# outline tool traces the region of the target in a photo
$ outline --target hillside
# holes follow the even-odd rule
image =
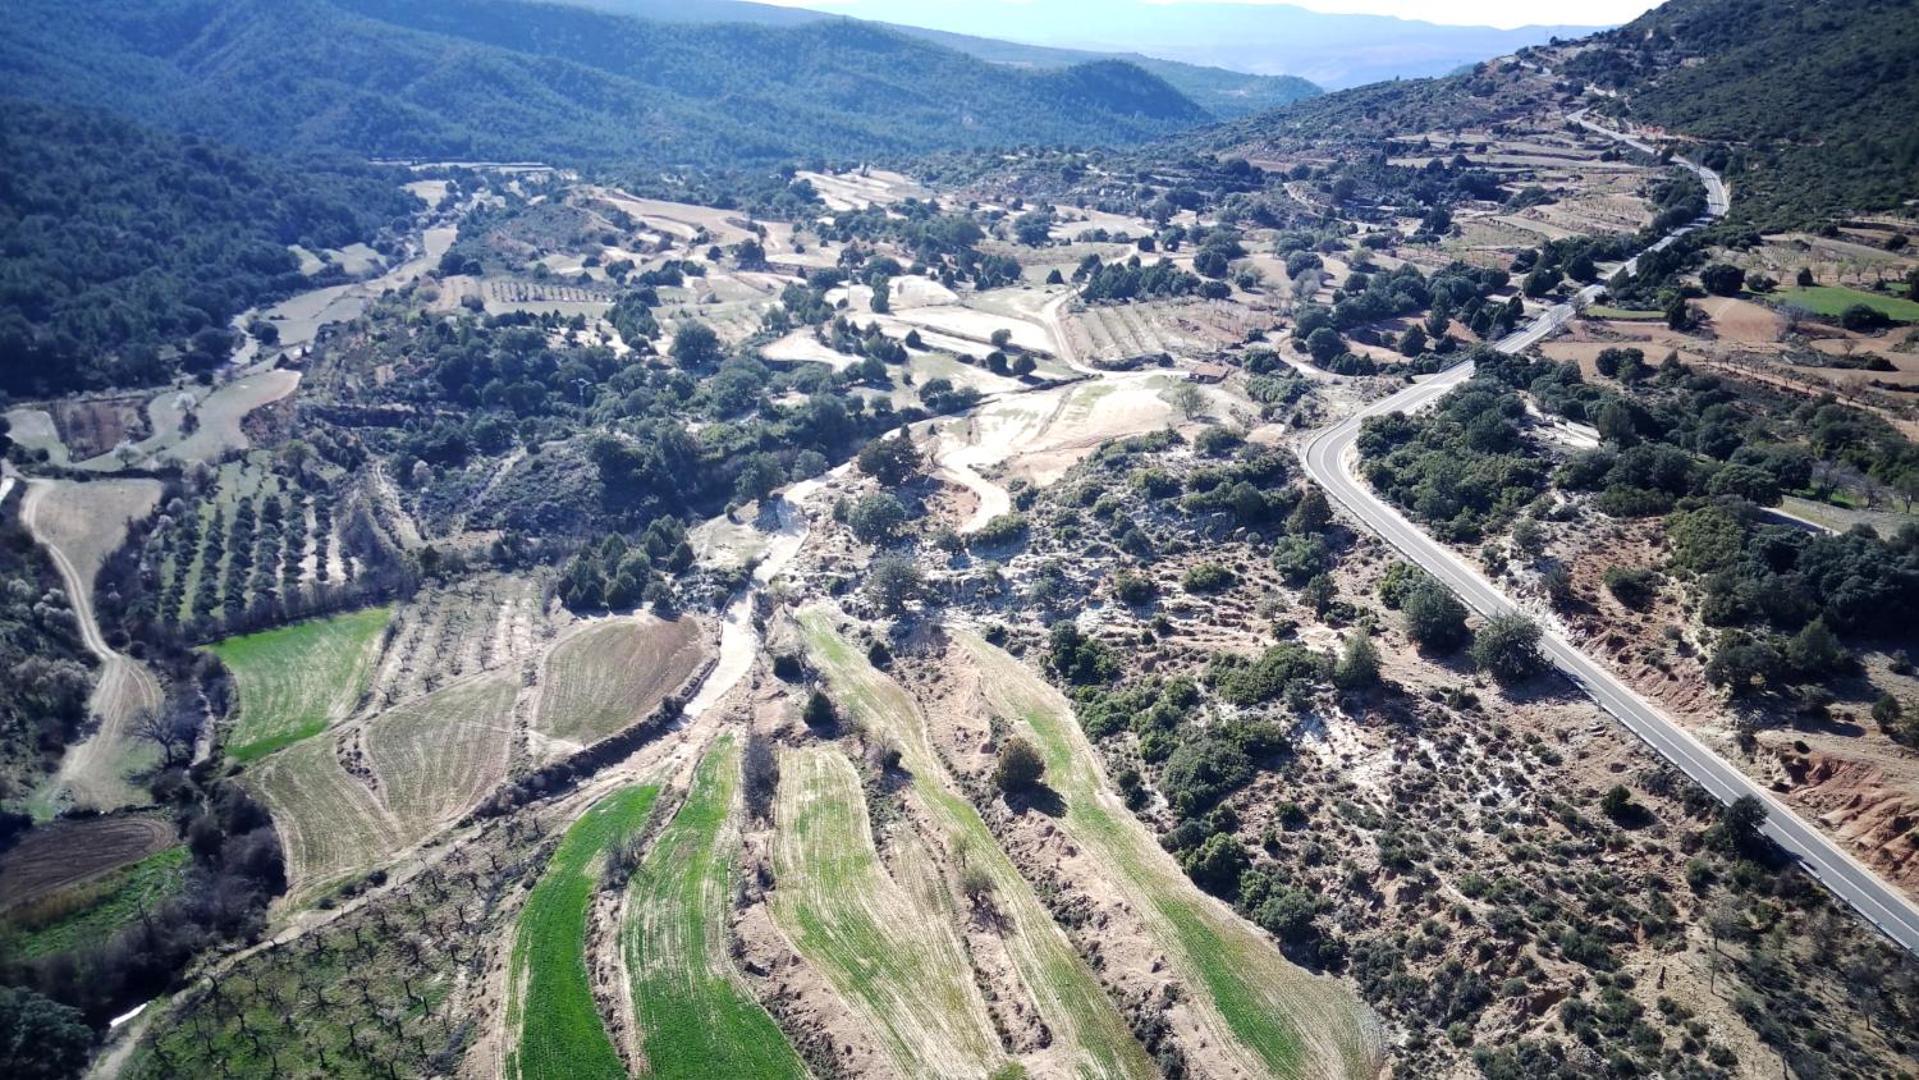
[[[182,366],[207,370],[225,359],[231,344],[225,328],[234,315],[263,299],[285,295],[310,283],[289,244],[316,251],[372,241],[396,218],[405,223],[418,202],[381,170],[359,165],[271,162],[190,139],[152,133],[99,113],[6,100],[0,110],[0,239],[0,391],[19,394],[151,382]]]
[[[1033,73],[1006,69],[865,24],[831,21],[793,27],[656,23],[568,7],[474,0],[169,1],[134,8],[104,0],[29,0],[14,11],[15,31],[0,48],[0,73],[38,98],[110,108],[149,122],[267,151],[324,148],[378,157],[512,159],[678,165],[763,163],[796,157],[854,158],[1034,142],[1129,143],[1202,122],[1206,113],[1161,80],[1124,64]]]
[[[1919,16],[1910,0],[1819,0],[1672,0],[1625,27],[1596,37],[1565,65],[1565,72],[1621,94],[1613,110],[1637,122],[1733,146],[1735,154],[1727,177],[1734,185],[1737,209],[1767,225],[1796,224],[1837,211],[1889,209],[1919,194],[1919,129],[1911,121],[1919,98]]]

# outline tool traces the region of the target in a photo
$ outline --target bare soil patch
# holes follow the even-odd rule
[[[166,818],[149,815],[127,815],[63,820],[33,831],[0,857],[0,911],[66,889],[145,858],[177,842],[176,830]]]

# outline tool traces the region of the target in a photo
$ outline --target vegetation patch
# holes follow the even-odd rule
[[[1896,322],[1919,322],[1919,302],[1840,286],[1807,286],[1788,289],[1778,294],[1783,303],[1808,310],[1820,316],[1843,317],[1850,308],[1862,305]]]
[[[628,787],[600,802],[569,829],[540,880],[530,892],[520,920],[511,959],[509,994],[509,1031],[516,1033],[517,1045],[507,1056],[506,1071],[509,1077],[624,1078],[627,1073],[607,1033],[592,992],[585,959],[586,926],[589,905],[598,880],[597,867],[602,856],[644,824],[660,790],[656,785]]]
[[[10,911],[0,930],[0,954],[15,960],[28,960],[103,939],[180,891],[186,870],[187,849],[175,845],[99,879]]]
[[[227,741],[226,756],[238,762],[252,761],[323,731],[333,722],[345,716],[365,689],[376,638],[389,621],[391,607],[383,606],[227,639],[208,647],[232,671],[239,695],[238,716]]]
[[[668,621],[643,617],[615,619],[582,631],[555,648],[549,658],[536,726],[543,734],[587,744],[620,731],[645,717],[696,670],[706,654],[698,623],[688,616]]]
[[[741,985],[728,957],[725,924],[736,862],[737,840],[728,828],[739,783],[740,752],[732,738],[721,738],[699,766],[688,798],[654,844],[632,881],[625,938],[633,997],[648,1075],[662,1078],[720,1076],[774,1080],[807,1076],[805,1067],[770,1016]]]

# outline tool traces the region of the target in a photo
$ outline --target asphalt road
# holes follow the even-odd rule
[[[1811,874],[1906,950],[1919,953],[1919,907],[1732,765],[1692,737],[1681,726],[1555,632],[1548,630],[1540,643],[1547,656],[1606,711],[1724,803],[1752,794],[1769,810],[1764,832],[1797,858]],[[1307,472],[1339,503],[1415,563],[1454,590],[1469,607],[1486,616],[1515,612],[1518,607],[1472,566],[1434,540],[1379,498],[1357,474],[1355,444],[1365,419],[1375,415],[1416,410],[1473,376],[1470,360],[1417,383],[1314,435],[1300,451]],[[1596,285],[1581,292],[1576,299],[1550,308],[1496,345],[1502,352],[1517,353],[1554,334],[1600,291]],[[1719,176],[1692,163],[1674,159],[1701,176],[1708,189],[1709,218],[1725,213],[1728,194]],[[1581,113],[1573,121],[1651,153],[1647,145],[1586,121]],[[1671,243],[1677,236],[1702,225],[1702,220],[1658,241],[1657,248]]]

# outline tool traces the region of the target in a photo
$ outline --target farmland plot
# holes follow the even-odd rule
[[[290,898],[307,899],[320,889],[352,873],[369,868],[385,854],[403,847],[401,825],[362,780],[348,773],[340,761],[334,738],[310,738],[271,755],[247,773],[249,784],[271,809],[286,859]]]
[[[1150,1076],[1154,1072],[1145,1054],[1130,1035],[1126,1023],[1027,882],[1005,856],[973,805],[965,800],[933,747],[925,717],[914,700],[893,680],[872,666],[836,632],[831,611],[815,608],[801,615],[810,656],[819,664],[842,703],[869,730],[886,733],[900,748],[903,768],[911,775],[911,797],[921,806],[933,834],[930,842],[992,879],[994,901],[1004,922],[1000,931],[1020,981],[1055,1038],[1052,1050],[1070,1061],[1076,1074],[1093,1077]],[[928,871],[937,880],[937,868]]]
[[[698,669],[708,652],[699,623],[688,615],[669,621],[643,615],[605,620],[582,629],[556,646],[548,658],[534,727],[540,734],[562,742],[587,745],[629,727],[649,713]]]
[[[807,1071],[773,1020],[744,988],[728,956],[725,928],[738,845],[732,822],[739,782],[740,751],[730,737],[721,738],[700,764],[687,799],[648,853],[631,882],[624,939],[647,1076],[670,1078],[717,1076],[772,1079],[805,1077]]]
[[[1219,901],[1202,893],[1122,803],[1060,694],[1014,658],[968,632],[955,633],[965,651],[980,668],[988,705],[1037,746],[1045,760],[1047,782],[1067,804],[1061,827],[1107,877],[1106,883],[1145,919],[1175,972],[1194,993],[1191,999],[1212,1042],[1226,1048],[1247,1076],[1371,1076],[1376,1068],[1377,1036],[1363,1007],[1336,980],[1314,976],[1288,962],[1266,936]]]
[[[542,649],[548,625],[542,609],[540,584],[527,577],[501,576],[468,581],[418,594],[396,612],[392,641],[372,679],[372,698],[382,709],[428,694],[445,684],[486,671],[518,666]]]
[[[517,1041],[505,1058],[508,1078],[588,1080],[626,1077],[626,1071],[601,1018],[590,984],[585,955],[588,910],[605,853],[643,826],[660,790],[657,786],[628,787],[601,801],[570,827],[541,879],[530,892],[517,929],[509,967],[508,1030]]]
[[[1005,1062],[987,1008],[968,972],[968,961],[953,929],[953,913],[921,882],[897,882],[878,858],[858,774],[837,748],[812,746],[782,752],[773,855],[777,884],[771,895],[772,914],[799,951],[882,1038],[902,1076],[982,1077]]]
[[[366,685],[378,638],[390,619],[391,607],[381,606],[343,615],[311,620],[254,634],[228,638],[209,647],[233,673],[238,693],[238,716],[226,740],[228,756],[240,761],[254,760],[326,729],[352,711]]]
[[[462,816],[505,777],[512,738],[512,709],[519,683],[516,672],[499,672],[450,686],[422,700],[390,710],[368,724],[365,745],[385,803],[409,835],[423,835]]]

